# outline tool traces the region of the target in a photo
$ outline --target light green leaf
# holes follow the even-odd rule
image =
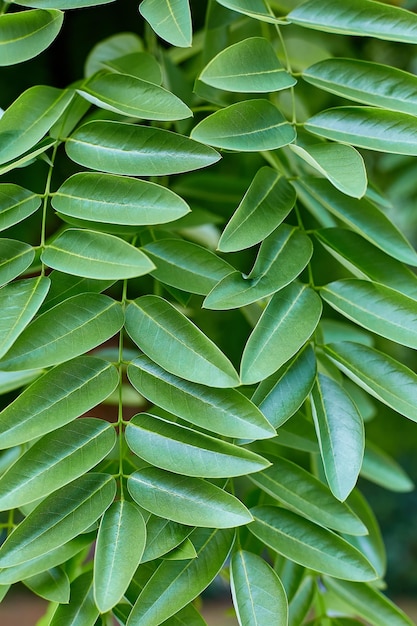
[[[146,245],[142,248],[146,254],[152,260],[156,267],[152,272],[152,276],[163,283],[191,293],[206,295],[219,281],[235,270],[232,266],[209,250],[196,244],[180,239],[163,239]]]
[[[66,142],[66,150],[69,157],[77,163],[96,170],[117,174],[137,176],[160,176],[200,169],[211,165],[220,159],[220,155],[212,148],[189,138],[163,129],[119,122],[98,120],[87,123],[76,130]]]
[[[227,91],[250,93],[272,92],[288,88],[296,84],[296,79],[286,72],[280,63],[273,47],[267,39],[260,37],[252,37],[239,42],[223,50],[211,60],[199,76],[199,80],[213,87]]]
[[[108,474],[89,473],[77,479],[58,492],[53,493],[43,500],[14,530],[0,548],[0,567],[10,567],[40,556],[44,553],[58,547],[72,539],[90,527],[103,513],[113,501],[116,491],[116,483],[114,478]]]
[[[34,369],[32,370],[28,370],[13,372],[8,372],[0,371],[0,394],[4,394],[29,384],[44,372],[40,369]]]
[[[413,116],[403,113],[368,107],[337,107],[320,112],[307,120],[304,125],[307,130],[321,137],[354,145],[362,148],[389,153],[409,155],[413,156],[417,155],[417,119]]]
[[[142,15],[150,25],[157,35],[174,46],[179,47],[187,47],[191,46],[192,40],[192,26],[189,0],[143,0],[140,5],[139,10]]]
[[[215,387],[236,387],[239,383],[239,378],[230,361],[210,339],[186,317],[167,301],[157,296],[147,295],[137,299],[126,308],[126,330],[133,340],[145,354],[169,372],[191,381]]]
[[[206,297],[203,306],[210,309],[226,309],[242,307],[272,295],[293,281],[304,269],[311,257],[313,248],[310,238],[300,229],[282,223],[277,229],[262,242],[252,270],[247,276],[236,271],[223,278]]]
[[[111,71],[129,75],[158,85],[162,84],[162,74],[160,65],[154,56],[148,52],[132,52],[107,61],[102,61],[102,67]]]
[[[417,15],[407,10],[368,0],[344,0],[343,6],[330,0],[309,0],[294,9],[287,17],[289,21],[308,28],[317,29],[321,31],[338,33],[348,35],[375,37],[381,39],[410,43],[415,43],[417,35]]]
[[[145,522],[139,510],[135,504],[124,500],[119,500],[111,505],[102,518],[98,534],[94,562],[94,591],[95,601],[101,613],[105,613],[115,606],[122,598],[140,562],[144,550],[146,538],[146,527]]]
[[[189,526],[185,526],[156,516],[150,516],[146,524],[146,530],[147,532],[145,549],[141,561],[143,563],[156,559],[166,554],[184,542],[192,530]]]
[[[251,398],[274,427],[278,428],[297,412],[310,392],[315,380],[316,372],[316,360],[312,347],[308,344],[296,357],[284,365],[275,373],[260,383]]]
[[[143,51],[143,44],[141,38],[136,34],[132,32],[121,32],[106,38],[95,45],[92,49],[87,58],[85,65],[85,76],[88,77],[97,72],[103,69],[103,65],[109,61],[115,60],[121,56],[132,53]]]
[[[355,279],[343,279],[329,284],[320,289],[320,293],[323,299],[342,315],[371,331],[386,338],[406,346],[417,348],[417,300],[407,296],[389,287],[365,280]]]
[[[289,603],[289,621],[288,619],[289,626],[298,626],[302,624],[307,615],[314,600],[316,590],[316,586],[314,578],[310,576],[306,576],[303,580],[293,597]]]
[[[361,471],[361,475],[372,482],[392,491],[399,492],[408,492],[413,490],[415,486],[410,478],[397,462],[390,456],[373,444],[367,441],[365,451],[364,459]]]
[[[258,506],[250,510],[256,520],[247,527],[254,535],[272,549],[299,564],[319,572],[326,573],[337,578],[342,578],[347,580],[364,581],[376,579],[376,573],[363,555],[346,541],[334,533],[282,508],[274,506]]]
[[[281,457],[273,456],[273,466],[250,477],[252,481],[263,490],[292,510],[316,523],[334,530],[354,535],[362,535],[367,533],[366,527],[347,505],[336,500],[327,486],[301,467],[291,461]]]
[[[68,577],[64,570],[60,568],[53,568],[41,573],[37,574],[21,581],[30,590],[37,595],[51,602],[66,603],[69,601],[70,593],[70,582]]]
[[[89,102],[103,109],[133,118],[168,121],[185,119],[192,116],[192,112],[177,96],[156,84],[129,75],[118,73],[98,73],[89,79],[76,91]]]
[[[241,376],[243,384],[250,384],[262,380],[276,371],[287,361],[306,343],[318,324],[321,314],[322,307],[320,299],[314,291],[307,286],[300,283],[292,283],[274,295],[267,306],[249,338],[243,353],[241,365]]]
[[[409,617],[383,594],[372,586],[367,584],[347,581],[337,580],[325,576],[323,580],[325,587],[333,592],[346,603],[359,615],[375,626],[411,626],[414,624]]]
[[[243,152],[255,152],[280,148],[294,141],[296,137],[296,132],[283,115],[270,101],[263,99],[253,99],[239,102],[219,110],[207,117],[194,127],[191,134],[192,138],[216,147]]]
[[[294,206],[296,195],[293,188],[286,179],[270,167],[262,167],[257,172],[236,211],[224,229],[218,244],[218,249],[224,252],[231,252],[249,247],[265,239],[285,218]]]
[[[41,205],[41,198],[36,194],[15,184],[3,183],[0,186],[0,231],[4,230],[25,219],[35,212]]]
[[[62,12],[57,10],[31,10],[5,14],[0,16],[0,66],[7,66],[23,62],[37,56],[51,44],[58,34],[61,28],[64,16]]]
[[[97,620],[99,616],[99,611],[94,602],[92,580],[92,575],[91,571],[87,571],[76,578],[71,585],[70,604],[60,604],[53,615],[52,619],[49,626],[95,626]]]
[[[86,220],[115,224],[134,225],[160,224],[176,220],[187,214],[190,210],[188,204],[179,196],[167,188],[148,181],[102,173],[83,172],[74,175],[67,179],[52,197],[52,206],[62,214]]]
[[[46,9],[50,9],[52,8],[64,10],[73,9],[80,9],[109,3],[115,0],[19,0],[19,5],[30,7]]]
[[[44,436],[25,452],[0,479],[0,511],[19,507],[43,497],[65,485],[88,471],[100,462],[112,449],[116,442],[116,436],[113,427],[105,421],[91,418],[85,418],[66,425]]]
[[[303,147],[293,144],[289,146],[296,154],[324,176],[339,190],[345,194],[356,198],[360,198],[365,194],[367,187],[367,176],[364,162],[362,157],[352,146],[334,143],[321,143]]]
[[[42,261],[50,267],[69,274],[88,278],[106,280],[113,280],[133,278],[149,273],[155,267],[145,254],[127,242],[115,236],[90,230],[68,229],[56,238],[53,242],[46,246],[41,256]]]
[[[238,476],[260,471],[270,465],[269,461],[260,456],[233,444],[221,440],[147,413],[138,413],[129,423],[126,428],[126,440],[130,449],[141,458],[154,466],[187,476],[204,477],[210,478]]]
[[[219,4],[231,10],[248,16],[252,18],[271,23],[282,23],[282,20],[276,18],[269,7],[264,0],[216,0]]]
[[[2,312],[0,319],[0,357],[3,357],[13,345],[17,339],[33,318],[40,307],[47,294],[50,284],[50,280],[46,277],[42,276],[18,281],[4,286],[0,290],[0,309]]]
[[[197,557],[196,551],[191,541],[187,537],[180,545],[175,548],[170,552],[163,557],[164,559],[171,560],[184,560],[193,559]]]
[[[130,381],[139,392],[152,402],[193,424],[204,428],[209,431],[230,437],[250,439],[261,439],[270,437],[275,435],[275,430],[259,410],[251,401],[238,391],[234,389],[217,389],[183,380],[167,372],[151,361],[144,354],[128,365],[128,376]]]
[[[230,551],[234,538],[234,533],[232,529],[223,530],[198,528],[190,536],[197,553],[197,557],[187,561],[174,561],[164,560],[144,587],[137,600],[128,619],[127,626],[158,626],[164,620],[174,615],[202,592],[217,575],[224,563]]]
[[[35,251],[32,246],[16,240],[8,239],[0,239],[0,287],[8,283],[21,274],[30,266],[35,256]]]
[[[42,155],[50,148],[55,145],[56,141],[50,137],[46,137],[36,144],[30,149],[19,157],[7,162],[0,166],[0,175],[3,175],[15,169],[26,167],[32,164],[38,157],[42,158]]]
[[[233,554],[231,561],[231,587],[233,602],[240,626],[261,626],[267,624],[279,624],[283,626],[288,626],[288,602],[284,588],[277,574],[265,560],[256,554],[243,550],[239,550]]]
[[[154,467],[148,467],[132,474],[128,479],[128,489],[133,499],[142,507],[158,516],[187,525],[214,528],[228,528],[243,525],[253,520],[247,508],[236,498],[213,484],[202,479],[169,473]]]
[[[91,293],[74,296],[64,301],[36,318],[19,337],[7,354],[7,358],[0,362],[0,368],[9,371],[49,366],[68,360],[86,352],[101,344],[118,332],[123,324],[123,312],[119,303],[104,295]]]
[[[37,85],[23,92],[6,110],[0,120],[0,164],[10,161],[26,152],[42,139],[54,123],[63,113],[69,104],[74,94],[73,90],[62,90],[47,86]],[[13,15],[25,15],[24,11]],[[0,16],[0,20],[11,16]]]
[[[314,421],[326,478],[332,492],[337,499],[344,501],[355,486],[362,463],[364,451],[364,430],[363,421],[353,402],[341,386],[331,378],[319,373],[317,377],[316,384],[312,391],[312,405]]]

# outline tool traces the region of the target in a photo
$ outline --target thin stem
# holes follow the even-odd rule
[[[123,427],[124,423],[123,416],[123,350],[124,342],[123,329],[121,329],[119,335],[118,371],[119,375],[118,392],[118,418],[117,422],[118,430],[119,458],[119,470],[120,492],[120,499],[124,501],[124,496],[123,477],[124,473],[123,466]],[[121,304],[124,309],[126,305],[127,295],[127,280],[123,280],[122,299]]]
[[[280,28],[277,23],[275,26],[283,53],[285,61],[287,72],[293,75],[292,67],[285,42]],[[290,88],[292,107],[292,123],[295,124],[297,123],[296,106],[294,85]]]
[[[59,143],[56,143],[54,146],[51,158],[51,163],[48,170],[43,198],[42,220],[41,229],[41,234],[40,247],[42,250],[45,246],[46,238],[46,229],[47,213],[48,203],[50,195],[51,183],[55,159]],[[42,262],[41,271],[41,275],[43,276],[45,272],[45,266]]]

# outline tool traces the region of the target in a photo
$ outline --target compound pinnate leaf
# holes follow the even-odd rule
[[[58,10],[46,10],[36,9],[34,10],[17,12],[0,16],[0,66],[8,66],[23,62],[36,56],[48,47],[54,40],[60,31],[63,21],[64,14]]]
[[[187,47],[191,46],[192,40],[192,26],[189,0],[143,0],[140,5],[139,9],[142,16],[146,19],[153,29],[160,37],[174,46],[183,47]]]
[[[41,197],[38,195],[18,185],[3,182],[0,186],[0,231],[4,230],[25,219],[35,212],[41,205]]]

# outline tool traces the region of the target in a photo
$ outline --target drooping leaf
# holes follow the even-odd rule
[[[242,525],[252,521],[252,517],[246,507],[235,497],[211,483],[198,478],[178,475],[167,472],[154,467],[148,467],[132,474],[128,479],[128,489],[134,500],[144,508],[158,516],[188,525],[213,528],[229,528]]]
[[[268,150],[273,150],[289,144],[296,139],[296,132],[283,115],[271,102],[265,99],[255,99],[242,101],[219,110],[207,117],[194,127],[190,137],[196,140],[216,147],[243,152],[248,152]]]
[[[149,400],[191,423],[204,428],[209,431],[230,437],[249,439],[261,439],[273,436],[276,432],[257,407],[245,396],[235,389],[218,389],[183,380],[165,371],[143,354],[128,365],[128,377],[135,388]]]
[[[365,452],[364,459],[361,471],[361,475],[372,482],[392,491],[399,492],[408,492],[413,490],[415,486],[410,478],[398,463],[389,455],[370,442],[367,442]]]
[[[76,578],[71,585],[70,602],[67,604],[60,604],[57,608],[50,622],[49,626],[94,626],[99,616],[99,610],[94,602],[92,576],[91,571],[87,571]]]
[[[0,287],[11,281],[25,271],[31,264],[35,256],[35,250],[28,244],[16,240],[8,239],[0,239]]]
[[[56,238],[53,242],[46,246],[41,256],[42,261],[48,266],[60,271],[87,278],[106,280],[128,279],[149,273],[155,266],[144,253],[132,245],[118,237],[105,233],[100,233],[91,230],[69,229]]]
[[[95,601],[101,613],[105,613],[115,606],[122,598],[140,562],[144,550],[146,538],[146,527],[145,522],[137,506],[129,501],[119,500],[111,505],[102,518],[98,534],[94,562],[94,593]]]
[[[231,10],[248,16],[252,18],[271,23],[280,23],[282,20],[277,19],[272,12],[269,6],[262,0],[217,0],[218,3]]]
[[[192,528],[175,522],[151,515],[146,524],[146,544],[141,563],[152,561],[166,554],[181,544],[188,536],[191,532]]]
[[[162,0],[162,2],[157,0],[143,0],[140,5],[139,10],[142,15],[160,37],[174,46],[181,47],[187,47],[191,46],[192,40],[192,26],[189,0]]]
[[[116,491],[115,479],[109,475],[100,473],[88,473],[78,478],[63,489],[48,496],[17,526],[0,548],[0,567],[10,567],[37,557],[69,541],[87,529],[99,518],[112,502]]]
[[[141,458],[155,466],[169,471],[187,476],[191,476],[212,478],[244,475],[264,469],[270,464],[267,460],[243,448],[214,437],[200,433],[184,426],[167,421],[147,413],[139,413],[129,423],[126,428],[126,441],[131,450]]]
[[[377,334],[409,347],[417,348],[417,301],[389,287],[365,280],[355,279],[343,279],[329,284],[322,288],[320,292],[323,299],[341,314],[369,330]]]
[[[69,157],[77,163],[93,169],[110,173],[135,176],[160,176],[196,170],[211,165],[220,159],[219,153],[212,148],[187,137],[159,128],[112,121],[97,120],[86,123],[75,131],[66,142],[66,150]]]
[[[243,550],[238,550],[233,555],[231,561],[231,587],[233,602],[240,626],[249,626],[278,623],[283,626],[288,625],[288,603],[284,588],[277,574],[265,560],[256,554]]]
[[[68,577],[64,570],[61,568],[56,567],[22,580],[23,584],[34,593],[50,602],[66,603],[69,601],[70,591],[70,582]]]
[[[0,231],[4,230],[25,219],[35,212],[41,205],[41,197],[34,193],[17,185],[9,183],[2,183],[0,186]]]
[[[36,56],[48,47],[54,40],[58,34],[61,28],[64,16],[62,12],[57,10],[36,10],[18,12],[6,14],[0,16],[0,66],[8,66],[23,62]]]
[[[239,379],[237,374],[229,360],[211,340],[186,317],[167,301],[157,296],[147,295],[137,299],[126,308],[126,329],[131,337],[144,353],[169,372],[191,381],[218,387],[233,387],[239,385]]]
[[[255,536],[278,553],[308,568],[346,580],[365,581],[376,579],[376,573],[363,555],[347,542],[334,533],[282,508],[274,506],[258,506],[251,509],[255,521],[247,527]]]
[[[104,342],[118,332],[123,324],[123,313],[119,304],[107,296],[100,294],[80,294],[64,301],[36,318],[19,337],[7,354],[7,358],[0,362],[0,367],[5,370],[16,370],[50,366],[75,357],[90,350]]]
[[[287,361],[306,343],[316,327],[320,318],[322,307],[320,300],[316,293],[309,287],[300,283],[292,283],[274,295],[267,306],[249,338],[243,353],[241,365],[241,377],[243,383],[248,384],[260,381],[275,372]]]
[[[182,217],[190,211],[188,204],[179,196],[167,188],[148,181],[102,173],[84,172],[73,175],[67,179],[52,197],[52,206],[62,214],[86,220],[115,224],[134,225],[160,224],[173,221]]]
[[[364,428],[362,419],[353,402],[340,385],[329,377],[319,373],[317,377],[316,384],[312,391],[312,400],[313,416],[318,439],[325,473],[330,488],[335,497],[342,501],[344,501],[355,485],[361,468],[364,451]]]

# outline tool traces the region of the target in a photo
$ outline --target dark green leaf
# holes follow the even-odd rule
[[[60,568],[54,568],[30,577],[22,581],[24,585],[37,595],[51,602],[66,603],[69,601],[70,593],[70,582],[68,577],[64,570]]]
[[[49,626],[95,626],[97,620],[99,616],[99,611],[94,602],[92,580],[92,573],[88,571],[77,577],[71,584],[70,604],[60,604],[54,614]]]
[[[298,626],[304,622],[302,621],[306,618],[314,599],[316,591],[315,579],[309,576],[304,578],[300,586],[289,603],[289,626]]]

